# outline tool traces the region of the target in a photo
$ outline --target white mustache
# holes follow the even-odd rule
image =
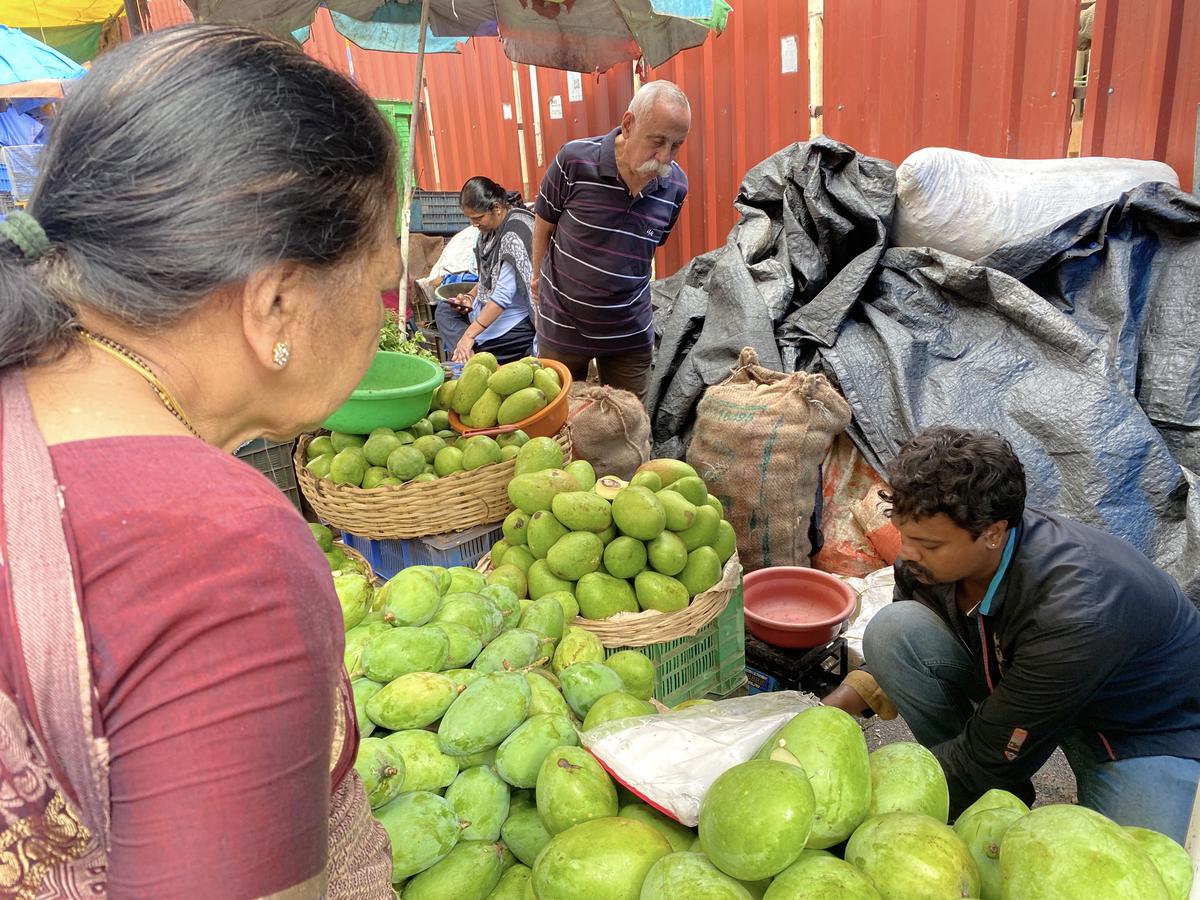
[[[671,172],[671,167],[669,164],[665,165],[660,165],[654,160],[650,160],[638,167],[636,171],[640,175],[654,175],[664,178],[669,176]]]

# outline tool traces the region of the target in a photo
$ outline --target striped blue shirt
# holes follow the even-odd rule
[[[619,128],[606,135],[565,143],[547,170],[535,205],[538,217],[557,225],[541,267],[538,301],[539,345],[571,354],[601,356],[651,349],[654,340],[649,280],[654,253],[667,239],[676,222],[688,189],[684,171],[674,162],[670,177],[652,179],[639,195],[632,195],[619,175],[615,157],[615,143]]]

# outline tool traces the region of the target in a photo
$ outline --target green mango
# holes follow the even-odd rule
[[[529,515],[518,509],[514,509],[505,519],[502,525],[504,539],[512,546],[523,545],[527,542],[526,533],[529,522]]]
[[[578,484],[571,475],[560,469],[545,469],[516,475],[509,483],[507,490],[508,496],[513,505],[530,515],[540,510],[550,510],[554,495],[578,490]],[[533,443],[531,442],[520,449],[522,453]],[[520,453],[517,458],[518,465],[521,459]]]
[[[503,870],[504,847],[493,841],[469,840],[464,837],[445,858],[413,877],[404,888],[404,900],[485,900],[499,883]]]
[[[575,583],[555,576],[550,570],[544,559],[538,559],[530,567],[527,574],[529,596],[533,602],[552,592],[564,591],[575,595]]]
[[[601,662],[585,662],[576,663],[564,669],[559,675],[563,696],[572,709],[581,719],[585,717],[594,703],[606,694],[624,690],[624,685],[619,675]]]
[[[699,476],[686,476],[673,481],[669,488],[679,494],[697,508],[708,505],[708,494],[707,486]]]
[[[406,793],[413,791],[437,791],[449,786],[457,776],[459,771],[458,759],[442,753],[436,733],[425,730],[406,730],[392,733],[384,739],[400,753],[405,763],[405,779],[402,791]]]
[[[611,504],[588,489],[557,494],[552,498],[551,509],[555,517],[570,531],[601,533],[612,524]]]
[[[502,633],[478,655],[473,667],[476,671],[486,674],[495,672],[514,671],[530,666],[543,651],[543,637],[532,631],[520,628]]]
[[[562,469],[564,462],[564,456],[562,448],[552,437],[534,437],[521,446],[515,465],[515,472],[516,476],[549,469]]]
[[[361,659],[364,648],[377,636],[391,631],[392,626],[386,623],[378,622],[360,624],[346,632],[345,641],[344,666],[352,680],[360,679],[363,673]]]
[[[375,809],[388,803],[400,794],[406,777],[404,759],[397,748],[383,739],[364,737],[360,742],[355,764],[371,807]]]
[[[352,696],[355,707],[357,724],[360,737],[369,737],[375,729],[375,725],[366,714],[366,705],[369,699],[384,686],[365,678],[357,678],[351,682]]]
[[[363,450],[359,447],[351,447],[336,453],[330,465],[330,477],[335,484],[343,484],[353,486],[360,486],[368,467]]]
[[[764,900],[854,900],[884,900],[873,883],[867,876],[848,863],[824,852],[805,850],[799,859],[774,878],[764,896]]]
[[[517,864],[506,869],[495,889],[488,896],[487,900],[525,900],[527,889],[531,890],[532,868],[523,864]]]
[[[536,784],[539,771],[547,755],[558,746],[578,746],[578,738],[574,727],[565,715],[534,715],[521,724],[498,748],[496,758],[496,770],[506,783],[518,788],[533,788]]]
[[[716,868],[702,853],[682,852],[677,849],[673,853],[658,860],[649,870],[643,883],[639,900],[675,900],[683,898],[690,900],[754,900],[754,895],[745,887]]]
[[[902,741],[882,746],[871,752],[869,756],[871,787],[867,818],[894,811],[918,813],[931,817],[944,825],[949,819],[949,792],[944,772],[936,757],[926,748],[915,742]]]
[[[455,566],[444,570],[449,574],[450,580],[449,586],[444,593],[477,593],[486,586],[486,580],[482,573],[470,567],[464,566]]]
[[[513,545],[505,552],[502,564],[518,568],[527,579],[530,568],[536,559],[528,545]],[[495,569],[499,567],[494,563]]]
[[[548,510],[540,510],[531,516],[526,532],[528,550],[534,559],[546,559],[551,548],[562,538],[571,532]]]
[[[448,802],[441,797],[426,791],[417,791],[401,795],[373,813],[389,836],[393,866],[392,881],[398,883],[429,868],[446,857],[458,842],[461,830],[458,818]]]
[[[430,621],[442,603],[442,593],[439,582],[430,572],[413,569],[404,569],[388,580],[380,590],[378,608],[384,613],[386,621],[398,626],[420,626]]]
[[[717,553],[722,566],[730,559],[736,550],[736,533],[731,523],[723,519],[718,524],[716,537],[712,544],[713,548]]]
[[[663,489],[663,483],[662,479],[658,473],[649,470],[645,471],[637,471],[629,481],[630,485],[645,487],[656,494]]]
[[[449,669],[439,673],[449,678],[458,686],[464,689],[484,674],[468,668],[459,668],[455,669]]]
[[[703,546],[711,547],[716,543],[720,528],[721,519],[718,513],[706,504],[695,508],[694,520],[692,525],[685,530],[676,531],[690,553]]]
[[[651,541],[664,530],[666,523],[666,511],[658,497],[648,489],[640,486],[628,486],[618,492],[612,502],[612,512],[614,524],[622,533],[643,541]]]
[[[596,473],[591,463],[586,460],[575,460],[563,467],[576,481],[581,491],[592,491],[597,481]]]
[[[367,677],[382,683],[387,683],[405,674],[416,672],[438,672],[443,668],[449,653],[449,641],[444,632],[437,629],[398,627],[374,637],[364,648],[362,656],[362,666]]]
[[[309,523],[310,531],[322,552],[331,552],[333,549],[333,540],[332,533],[328,527],[322,524],[314,523]]]
[[[517,626],[520,620],[521,610],[518,594],[511,588],[504,584],[496,583],[490,583],[480,591],[481,595],[493,601],[501,613],[503,630],[509,630]]]
[[[535,792],[537,808],[547,831],[553,835],[561,833],[580,823],[596,819],[615,816],[618,810],[616,790],[609,776],[591,754],[583,748],[565,745],[554,748],[546,757],[538,773]]]
[[[642,886],[652,866],[670,853],[670,845],[659,833],[644,823],[614,816],[586,822],[567,832],[557,835],[547,846],[534,867],[533,884],[535,896],[540,900],[639,900]]]
[[[362,435],[333,431],[329,436],[332,448],[335,454],[347,449],[362,448],[365,444],[366,440],[366,436]]]
[[[490,642],[499,634],[503,624],[503,616],[493,600],[476,593],[450,593],[444,598],[441,606],[430,623],[436,625],[448,622],[463,625],[475,632],[484,643]]]
[[[488,387],[497,394],[506,397],[532,385],[534,376],[534,369],[526,363],[518,361],[502,365],[488,378]]]
[[[485,841],[495,841],[499,839],[502,825],[509,815],[510,803],[510,789],[491,766],[480,765],[461,770],[458,776],[446,791],[445,796],[461,820],[467,824],[462,833],[462,840]]]
[[[501,830],[501,835],[505,844],[519,861],[527,866],[532,866],[542,850],[550,841],[552,836],[547,830],[538,810],[529,799],[513,794],[510,813]]]
[[[330,453],[318,456],[310,460],[306,463],[305,468],[312,476],[314,479],[321,480],[330,478],[334,454]]]
[[[570,708],[555,685],[534,670],[525,674],[531,689],[531,700],[528,715],[531,718],[538,715],[551,715],[569,718],[571,714]]]
[[[496,439],[502,448],[506,448],[510,446],[517,448],[517,450],[530,440],[529,436],[522,430],[516,429],[514,430],[501,433]]]
[[[579,614],[579,606],[574,594],[568,591],[552,591],[541,599],[552,598],[558,602],[563,611],[564,626],[574,620]]]
[[[424,671],[402,675],[390,682],[367,701],[366,710],[368,717],[379,726],[392,731],[399,731],[422,728],[438,720],[458,697],[460,689],[452,680],[442,675]]]
[[[523,421],[546,407],[549,401],[546,394],[537,387],[527,387],[516,392],[504,399],[498,410],[497,421],[499,425],[509,425]]]
[[[365,616],[374,598],[374,590],[369,580],[361,574],[355,573],[334,574],[333,579],[342,614],[344,629],[348,631],[360,623]]]
[[[568,626],[565,630],[563,639],[559,642],[552,660],[552,670],[555,675],[561,675],[564,670],[573,665],[582,662],[602,663],[604,659],[604,647],[597,636],[584,628]]]
[[[917,813],[891,812],[869,818],[855,830],[845,848],[845,861],[868,878],[885,900],[906,900],[911,897],[979,897],[981,885],[976,865],[965,844],[948,826],[932,818]],[[1098,861],[1090,858],[1084,866],[1061,865],[1060,859],[1081,858],[1073,854],[1058,855],[1041,851],[1037,855],[1041,860],[1054,859],[1052,868],[1060,872],[1074,870],[1068,882],[1074,887],[1086,882],[1089,889],[1084,896],[1118,900],[1167,900],[1144,892],[1124,894],[1108,890],[1101,879],[1089,881]],[[1029,886],[1038,885],[1036,890],[1017,890],[1005,895],[1014,898],[1066,898],[1076,891],[1063,891],[1064,884],[1046,884],[1048,877],[1034,877],[1036,866],[1028,870]],[[1010,829],[1005,839],[1004,856],[1008,858]]]
[[[695,831],[643,803],[634,803],[622,807],[619,812],[620,817],[643,822],[654,828],[666,839],[671,846],[673,853],[686,853],[697,838]]]
[[[483,676],[469,685],[443,717],[438,729],[439,742],[444,752],[454,756],[463,756],[497,746],[525,720],[531,700],[531,688],[522,673],[494,672]]]
[[[461,416],[470,414],[472,408],[488,388],[487,384],[491,373],[487,368],[470,362],[463,370],[461,375],[457,382],[451,403],[451,409]]]
[[[643,652],[632,650],[623,650],[610,655],[604,660],[604,664],[615,671],[621,678],[627,692],[642,700],[650,700],[655,687],[656,671],[654,663]]]
[[[647,566],[647,553],[646,544],[632,537],[620,536],[605,546],[603,554],[603,563],[609,574],[615,577],[625,579],[632,578]]]
[[[491,437],[484,435],[476,435],[467,440],[463,454],[463,467],[465,471],[473,471],[483,467],[501,462],[504,458],[502,450],[497,442]],[[472,416],[473,427],[490,427],[483,424],[486,418]],[[483,404],[487,399],[486,394],[484,399],[478,402]]]
[[[694,597],[712,588],[722,579],[722,567],[716,551],[708,546],[702,546],[689,553],[687,563],[676,579],[687,589],[689,597]]]
[[[598,572],[593,572],[580,579],[575,591],[581,614],[584,618],[592,620],[602,620],[622,612],[638,612],[639,608],[637,598],[633,588],[628,581]]]
[[[691,527],[696,519],[697,507],[674,489],[663,489],[656,493],[656,496],[662,504],[666,514],[666,528],[675,532],[681,532]]]
[[[562,638],[564,627],[563,605],[554,597],[545,597],[531,603],[522,615],[520,626],[552,642],[549,652],[553,653],[553,647]]]
[[[594,702],[584,718],[581,730],[587,732],[608,722],[628,718],[655,714],[656,710],[653,705],[636,697],[625,691],[616,691],[604,695]]]
[[[1022,812],[1007,808],[990,808],[959,816],[954,826],[954,831],[966,846],[975,863],[980,879],[980,900],[1001,900],[1002,896],[999,856],[1003,838],[1011,825],[1023,816]],[[1180,894],[1180,900],[1186,900],[1186,894]]]
[[[488,369],[489,373],[494,373],[498,367],[498,361],[494,354],[487,352],[481,352],[473,355],[470,359],[470,364],[480,365]]]
[[[561,391],[562,387],[557,372],[550,368],[539,368],[533,372],[533,386],[542,391],[547,401],[553,401]]]
[[[311,440],[306,449],[306,461],[310,462],[318,457],[327,455],[332,456],[337,452],[329,435],[321,435]]]
[[[451,622],[444,622],[434,626],[427,626],[438,628],[446,634],[449,644],[449,653],[443,668],[458,668],[471,665],[483,648],[482,641],[474,631],[463,625]]]
[[[499,585],[505,587],[516,598],[527,596],[528,590],[527,577],[524,570],[517,565],[506,563],[489,572],[487,579],[488,585]],[[523,552],[525,548],[513,548],[518,552]]]
[[[576,581],[599,568],[605,547],[596,534],[589,532],[570,532],[559,539],[548,551],[546,561],[551,572],[558,577],[570,581]]]

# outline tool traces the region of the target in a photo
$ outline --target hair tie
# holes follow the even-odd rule
[[[7,218],[0,222],[0,235],[17,247],[28,260],[35,261],[41,258],[49,251],[51,244],[43,228],[31,214],[18,210],[8,214]]]

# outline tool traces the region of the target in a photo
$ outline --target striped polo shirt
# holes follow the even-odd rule
[[[632,195],[619,175],[615,158],[615,144],[619,128],[606,135],[565,143],[546,172],[536,203],[536,215],[557,226],[542,264],[538,294],[539,347],[551,347],[570,354],[601,356],[652,349],[653,324],[649,281],[654,253],[667,239],[676,222],[687,191],[687,179],[682,169],[673,162],[671,177],[653,179],[638,196]]]

